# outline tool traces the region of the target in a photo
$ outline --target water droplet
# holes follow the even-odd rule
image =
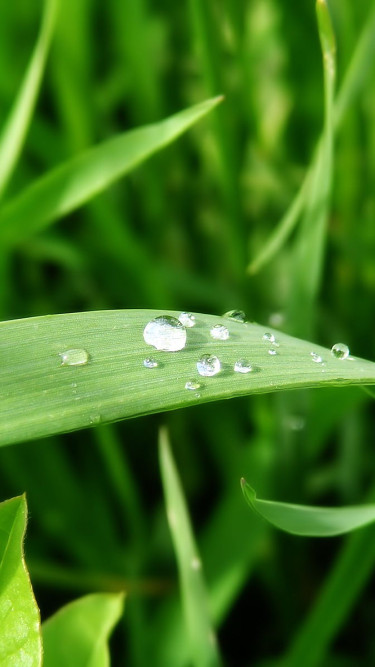
[[[221,370],[221,366],[220,361],[215,355],[206,354],[201,357],[197,363],[197,369],[199,374],[206,377],[213,376],[217,374]]]
[[[349,349],[347,345],[342,343],[337,343],[335,344],[334,344],[331,350],[331,354],[336,358],[342,360],[347,359],[349,355]]]
[[[179,320],[170,316],[160,316],[148,322],[144,330],[143,335],[145,342],[159,350],[168,351],[177,351],[183,349],[186,344],[186,330]]]
[[[197,381],[193,380],[189,381],[188,380],[185,384],[185,389],[193,391],[196,391],[200,389],[201,387],[201,383]]]
[[[224,314],[224,317],[243,323],[245,323],[246,317],[245,313],[243,311],[239,310],[230,310]]]
[[[89,360],[89,356],[88,352],[84,349],[76,348],[78,349],[70,349],[58,354],[60,355],[61,361],[61,366],[79,366],[87,364]]]
[[[196,322],[195,316],[191,313],[186,312],[182,312],[179,316],[178,320],[182,323],[181,324],[187,328],[190,328],[195,326]]]
[[[253,367],[247,359],[240,359],[234,363],[234,371],[240,373],[245,374],[250,372],[253,371]]]
[[[197,571],[201,570],[202,566],[201,560],[197,556],[193,556],[195,557],[192,557],[190,565],[192,570]]]
[[[154,368],[158,367],[158,363],[154,358],[150,357],[143,359],[143,366],[146,368]]]
[[[271,348],[269,349],[268,350],[268,354],[272,356],[278,355],[277,354],[277,350],[276,350],[272,348]]]
[[[310,356],[311,356],[313,362],[321,364],[323,361],[322,357],[318,354],[314,352],[310,352]]]
[[[215,324],[210,330],[210,335],[213,339],[217,340],[221,340],[223,341],[228,339],[229,337],[229,332],[228,328],[223,325],[219,324]]]
[[[101,421],[101,415],[91,415],[89,418],[89,422],[91,425],[95,425],[100,423]]]

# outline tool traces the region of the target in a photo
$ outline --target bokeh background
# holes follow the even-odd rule
[[[262,270],[252,275],[247,269],[276,227],[302,183],[323,125],[323,84],[322,63],[313,2],[292,3],[285,0],[129,0],[63,0],[40,96],[18,167],[7,192],[9,198],[52,167],[119,132],[153,122],[214,95],[225,94],[225,102],[179,140],[85,206],[1,257],[1,319],[109,308],[160,308],[215,313],[241,307],[250,318],[298,335],[304,323],[303,307],[291,322],[287,308],[299,284],[294,267],[296,231]],[[374,420],[371,398],[359,389],[345,388],[251,397],[148,417],[3,449],[0,453],[1,500],[26,491],[30,513],[25,553],[43,620],[67,601],[92,590],[128,590],[125,616],[113,637],[113,665],[188,666],[188,646],[179,597],[176,564],[166,521],[157,456],[158,427],[168,426],[204,565],[224,661],[234,667],[271,664],[344,666],[375,664],[374,621],[375,611],[372,562],[353,561],[352,572],[363,571],[363,582],[347,604],[344,584],[336,602],[344,610],[328,642],[323,639],[326,618],[318,614],[315,632],[323,647],[319,662],[310,663],[290,657],[298,635],[308,622],[346,546],[346,539],[318,540],[293,538],[269,529],[247,510],[238,483],[244,475],[261,496],[292,502],[338,505],[365,501],[375,473]],[[342,339],[356,355],[374,359],[375,289],[375,71],[370,58],[358,71],[359,91],[336,132],[334,179],[319,292],[314,303],[314,322],[308,334],[312,341],[329,346]],[[0,122],[4,124],[34,46],[42,11],[41,1],[18,0],[0,5]],[[329,4],[336,33],[339,89],[363,30],[375,24],[369,1],[332,0]]]

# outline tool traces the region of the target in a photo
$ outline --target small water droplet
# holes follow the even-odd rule
[[[197,556],[193,556],[195,557],[192,557],[190,565],[192,570],[197,571],[201,570],[202,566],[201,560]]]
[[[197,381],[193,380],[192,380],[185,382],[185,389],[193,391],[196,391],[200,389],[201,387],[201,383]]]
[[[235,362],[234,367],[234,371],[240,373],[245,374],[250,372],[253,371],[253,367],[247,359],[240,359]]]
[[[84,349],[78,348],[70,349],[58,354],[60,355],[61,361],[61,366],[75,366],[86,365],[89,360],[89,356],[88,352]]]
[[[314,352],[310,352],[310,356],[311,356],[313,362],[321,364],[323,361],[322,357],[318,354]]]
[[[195,316],[191,313],[185,312],[181,312],[178,319],[181,323],[181,324],[187,328],[190,328],[195,326],[196,322]]]
[[[224,314],[224,317],[243,323],[245,323],[246,317],[245,313],[241,310],[230,310]]]
[[[158,363],[154,358],[150,357],[143,359],[143,366],[146,368],[154,368],[158,367]]]
[[[335,344],[334,344],[331,350],[331,354],[336,358],[342,360],[347,359],[349,355],[349,347],[345,344],[341,343],[337,343]]]
[[[220,360],[214,355],[206,354],[201,357],[197,363],[197,369],[199,374],[206,377],[213,376],[220,372],[221,368]]]
[[[95,425],[100,423],[101,421],[101,415],[92,415],[89,417],[89,421],[91,425]]]
[[[186,344],[186,330],[179,320],[170,316],[159,316],[148,322],[144,330],[143,335],[145,342],[159,350],[168,351],[177,351],[183,349]]]
[[[273,349],[275,348],[271,348],[269,349],[268,350],[268,354],[272,356],[278,355],[277,354],[277,350]]]
[[[266,332],[262,337],[263,340],[272,343],[274,343],[276,339],[275,338],[274,334],[270,333],[271,332]]]
[[[219,324],[215,324],[210,330],[210,336],[214,339],[223,341],[228,339],[229,337],[229,332],[228,328],[223,325]]]

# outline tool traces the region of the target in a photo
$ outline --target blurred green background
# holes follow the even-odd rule
[[[7,192],[9,198],[52,167],[116,133],[158,120],[214,95],[225,94],[225,102],[179,140],[78,211],[1,256],[1,319],[106,308],[159,308],[221,313],[231,308],[243,308],[249,318],[299,335],[305,319],[304,309],[288,320],[288,307],[299,287],[295,264],[297,231],[257,275],[246,269],[265,244],[302,184],[323,124],[323,78],[314,2],[292,3],[285,0],[193,0],[182,2],[139,0],[63,0],[43,84],[21,159]],[[159,425],[168,426],[202,556],[223,658],[232,667],[265,664],[344,666],[375,665],[373,557],[365,545],[374,542],[374,529],[362,530],[363,548],[358,548],[338,584],[333,607],[316,606],[338,572],[348,539],[304,540],[281,535],[250,514],[240,493],[239,480],[243,474],[262,496],[293,502],[336,505],[366,501],[374,475],[374,418],[369,397],[359,389],[346,388],[252,397],[177,411],[0,450],[1,500],[26,491],[30,510],[26,555],[43,619],[65,602],[88,591],[128,589],[126,613],[113,639],[113,665],[188,666],[188,646],[179,597],[175,559],[165,516],[156,448]],[[328,346],[342,339],[356,355],[374,359],[375,289],[375,72],[368,58],[356,72],[361,90],[345,114],[336,135],[332,200],[325,242],[324,261],[309,339]],[[4,124],[35,43],[43,7],[41,1],[18,0],[0,5],[0,122]],[[336,34],[338,59],[338,89],[364,29],[375,28],[373,4],[363,0],[332,0],[329,4]],[[318,657],[299,653],[313,642],[318,648]],[[362,572],[357,588],[347,584]]]

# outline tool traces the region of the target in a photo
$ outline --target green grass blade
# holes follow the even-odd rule
[[[339,555],[326,580],[315,605],[300,629],[279,667],[298,667],[302,664],[306,667],[320,667],[323,663],[324,656],[329,646],[347,618],[352,608],[373,572],[375,560],[375,549],[374,530],[372,526],[351,535]],[[369,499],[374,502],[375,494],[373,489]]]
[[[375,10],[372,10],[368,19],[365,23],[349,66],[335,101],[333,113],[335,131],[339,128],[346,112],[365,85],[372,71],[375,51]],[[249,264],[247,270],[250,275],[258,272],[277,254],[296,226],[304,207],[309,190],[309,182],[316,168],[316,163],[319,159],[319,154],[322,150],[321,139],[318,144],[314,159],[306,174],[300,187],[289,207],[267,242],[256,257]]]
[[[286,532],[302,536],[321,537],[326,537],[348,533],[375,521],[375,505],[350,506],[346,507],[334,508],[307,506],[257,499],[255,490],[242,479],[241,485],[244,496],[251,508],[276,527]]]
[[[56,19],[58,4],[58,0],[45,0],[44,11],[39,35],[24,78],[15,101],[0,137],[0,198],[1,198],[14,169],[22,147],[33,112],[43,74]]]
[[[351,357],[339,360],[329,350],[269,329],[254,323],[243,323],[211,315],[196,314],[196,327],[187,330],[187,347],[177,352],[158,351],[143,341],[144,326],[154,317],[167,314],[178,318],[179,311],[117,310],[46,316],[0,323],[1,382],[2,398],[0,405],[0,445],[86,427],[100,423],[237,396],[287,389],[347,384],[375,384],[375,363]],[[215,377],[202,377],[198,374],[196,364],[202,354],[214,354],[220,358],[222,369]],[[87,350],[88,363],[81,364],[80,352],[75,353],[77,365],[62,365],[61,353],[71,350]],[[212,340],[209,329],[217,324],[227,325],[230,335],[227,341]],[[234,362],[248,358],[254,370],[246,374],[233,371]],[[151,355],[160,364],[155,368],[145,368],[142,361]],[[192,380],[202,383],[199,391],[186,390],[185,383]],[[273,333],[277,339],[278,347],[263,339],[265,332]]]
[[[162,430],[160,435],[159,446],[160,465],[168,519],[177,560],[181,585],[184,610],[186,622],[191,644],[191,657],[193,664],[199,667],[213,667],[221,663],[208,609],[208,601],[201,563],[194,537],[182,488],[169,444],[166,431]]]
[[[11,499],[0,504],[0,664],[5,666],[24,667],[39,667],[42,662],[42,655],[39,611],[35,601],[23,555],[23,541],[26,527],[27,509],[25,496]]]
[[[11,245],[16,244],[63,216],[71,212],[98,194],[118,179],[133,169],[156,152],[169,144],[210,111],[221,101],[222,97],[216,97],[182,111],[160,122],[124,133],[92,148],[56,168],[35,182],[5,206],[0,214],[0,242]]]
[[[109,658],[108,639],[115,625],[123,614],[124,594],[111,594],[99,593],[89,595],[79,599],[65,606],[43,624],[43,666],[48,667],[69,667],[74,663],[75,667],[109,667]]]

